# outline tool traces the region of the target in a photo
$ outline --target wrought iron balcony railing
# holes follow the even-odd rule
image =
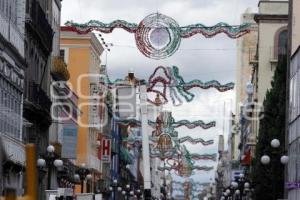
[[[50,112],[50,110],[52,103],[49,97],[43,89],[36,83],[32,81],[32,82],[29,83],[29,86],[27,96],[26,96],[28,101],[35,105],[40,107],[48,112]]]

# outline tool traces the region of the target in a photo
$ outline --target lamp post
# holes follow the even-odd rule
[[[81,193],[83,193],[84,189],[84,180],[90,180],[92,179],[92,175],[90,174],[90,170],[87,168],[86,167],[85,163],[82,163],[80,168],[76,170],[76,175],[75,173],[74,177],[76,180],[80,180],[81,186]]]
[[[261,163],[264,165],[268,165],[270,163],[271,159],[269,155],[263,155],[261,158]],[[271,144],[271,145],[274,149],[278,149],[280,146],[280,141],[277,139],[273,139],[270,144]],[[281,155],[280,162],[284,165],[286,165],[288,162],[288,158],[289,160],[288,156],[284,155],[282,157]]]
[[[113,199],[116,200],[116,193],[117,195],[116,190],[120,192],[122,191],[122,189],[119,185],[118,187],[118,183],[117,179],[114,179],[112,182],[111,186],[109,187],[109,191],[112,192],[113,192]]]
[[[125,199],[125,200],[129,200],[130,198],[130,196],[134,196],[134,191],[130,189],[132,188],[130,186],[128,183],[123,191],[122,190],[122,195],[124,195]]]
[[[224,190],[221,197],[219,198],[222,200],[227,200],[231,199],[238,200],[249,199],[249,194],[251,194],[250,183],[247,179],[244,174],[240,174],[239,178],[237,178],[231,183],[230,187],[229,187],[225,189]]]
[[[142,193],[140,189],[137,189],[136,192],[136,196],[137,200],[139,200],[143,198],[143,197]]]
[[[54,146],[50,145],[47,147],[47,151],[46,155],[42,156],[45,158],[39,158],[37,161],[37,165],[40,169],[45,168],[49,169],[48,170],[47,185],[47,189],[49,190],[53,189],[51,187],[51,181],[52,171],[55,166],[57,170],[61,169],[63,165],[63,161],[59,159],[55,159],[57,158],[54,152],[55,150]]]
[[[260,160],[263,165],[269,165],[271,161],[273,162],[271,168],[271,172],[274,184],[272,185],[272,189],[273,199],[276,199],[276,190],[275,185],[276,181],[276,177],[275,172],[276,174],[275,168],[277,164],[278,167],[278,163],[274,158],[279,159],[275,157],[278,157],[276,156],[280,156],[280,158],[280,160],[281,164],[285,165],[288,163],[289,159],[290,158],[286,155],[282,155],[281,157],[280,154],[280,148],[279,150],[280,145],[280,141],[277,139],[273,139],[270,143],[271,146],[274,150],[274,152],[271,152],[271,156],[273,157],[273,160],[269,155],[265,154],[263,155]]]
[[[246,181],[244,174],[240,174],[239,179],[238,177],[237,182],[234,182],[234,188],[236,189],[234,193],[234,197],[235,196],[237,200],[242,200],[243,198],[244,193],[245,195],[244,191],[245,187],[243,186],[245,185]],[[246,185],[250,184],[247,182],[248,184]]]

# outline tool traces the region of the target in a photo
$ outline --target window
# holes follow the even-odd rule
[[[278,44],[278,51],[277,53],[278,57],[283,56],[285,56],[287,54],[287,50],[288,36],[288,31],[286,30],[284,30],[279,33]]]
[[[5,7],[4,3],[5,5],[5,0],[1,0],[0,3],[0,12],[4,12],[4,5]]]
[[[274,43],[274,57],[275,59],[279,59],[282,56],[286,56],[287,52],[288,36],[288,34],[287,27],[281,27],[280,30],[279,28],[275,34]]]
[[[60,49],[59,57],[64,60],[65,60],[65,50],[64,49]]]
[[[61,49],[60,49],[59,53],[59,57],[64,60],[65,63],[68,64],[69,50],[68,48],[63,48]]]

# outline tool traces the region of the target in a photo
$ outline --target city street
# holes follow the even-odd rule
[[[276,200],[281,199],[296,200],[300,199],[299,155],[300,103],[300,1],[292,0],[135,0],[114,1],[110,0],[0,0],[0,200],[214,200]]]

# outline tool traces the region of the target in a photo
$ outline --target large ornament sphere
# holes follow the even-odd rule
[[[147,16],[141,21],[135,34],[136,44],[139,50],[147,57],[154,59],[163,59],[172,55],[176,52],[180,45],[181,39],[180,32],[180,28],[176,21],[169,17],[159,13],[154,13]]]

